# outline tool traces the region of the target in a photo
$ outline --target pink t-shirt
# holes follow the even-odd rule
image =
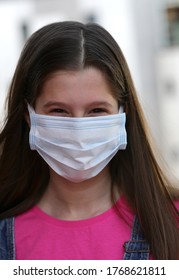
[[[45,260],[49,259],[54,260],[98,260],[102,259],[113,260],[118,260],[123,259],[124,252],[123,245],[125,241],[129,241],[131,233],[134,216],[124,197],[121,197],[117,203],[119,211],[114,207],[99,215],[88,219],[77,221],[66,221],[55,218],[44,213],[40,208],[36,206],[15,218],[15,231],[16,253],[16,259],[23,260]]]
[[[15,218],[15,231],[16,253],[16,259],[23,260],[102,260],[119,260],[123,259],[124,251],[123,245],[125,241],[129,241],[131,234],[134,217],[134,215],[125,198],[121,197],[117,203],[118,211],[113,207],[104,213],[92,218],[78,221],[65,221],[50,216],[45,213],[36,206]],[[177,201],[176,206],[179,210],[179,201]],[[153,259],[151,255],[149,259]]]

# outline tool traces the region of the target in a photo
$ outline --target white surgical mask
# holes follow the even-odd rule
[[[101,172],[118,151],[126,148],[127,140],[125,125],[126,117],[125,113],[121,113],[110,115],[94,117],[84,117],[80,118],[74,117],[65,117],[36,114],[32,107],[28,104],[29,115],[30,113],[31,126],[29,140],[31,150],[36,150],[52,169],[61,176],[73,182],[81,182],[95,176]]]

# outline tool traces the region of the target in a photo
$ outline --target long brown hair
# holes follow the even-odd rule
[[[6,120],[0,135],[0,219],[17,215],[27,210],[38,202],[45,190],[49,179],[49,173],[47,165],[36,151],[30,151],[28,138],[29,128],[24,117],[26,110],[26,102],[34,105],[37,97],[40,93],[42,85],[50,73],[60,70],[78,70],[87,67],[95,67],[103,72],[118,102],[128,108],[126,125],[128,140],[127,150],[119,151],[110,163],[111,180],[120,187],[120,192],[123,192],[139,218],[147,240],[150,244],[152,253],[156,259],[179,259],[179,254],[178,213],[174,205],[172,193],[168,190],[172,186],[166,179],[157,163],[151,148],[146,131],[146,125],[126,61],[118,45],[108,32],[97,24],[84,24],[76,22],[60,22],[48,25],[35,32],[26,43],[21,55],[10,87],[8,99],[8,110]]]

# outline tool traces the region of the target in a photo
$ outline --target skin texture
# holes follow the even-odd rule
[[[103,75],[100,71],[94,68],[88,68],[80,71],[59,71],[48,77],[42,88],[41,95],[36,99],[35,109],[36,113],[48,115],[51,115],[67,117],[93,117],[105,115],[118,114],[118,103],[112,94],[112,92]],[[55,173],[51,168],[50,171],[50,180],[46,191],[39,203],[39,207],[48,214],[61,219],[68,220],[78,220],[92,217],[100,214],[108,209],[112,206],[111,197],[111,180],[107,165],[98,175],[91,179],[78,183],[69,182],[69,181]]]

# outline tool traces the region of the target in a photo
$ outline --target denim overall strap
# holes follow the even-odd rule
[[[0,260],[11,260],[15,259],[15,250],[14,231],[14,218],[6,218],[8,219],[0,220]]]
[[[135,216],[132,230],[131,239],[130,241],[124,243],[124,246],[123,244],[125,251],[123,260],[148,260],[149,258],[150,248],[148,243],[145,238],[142,230],[138,219],[137,216]]]

